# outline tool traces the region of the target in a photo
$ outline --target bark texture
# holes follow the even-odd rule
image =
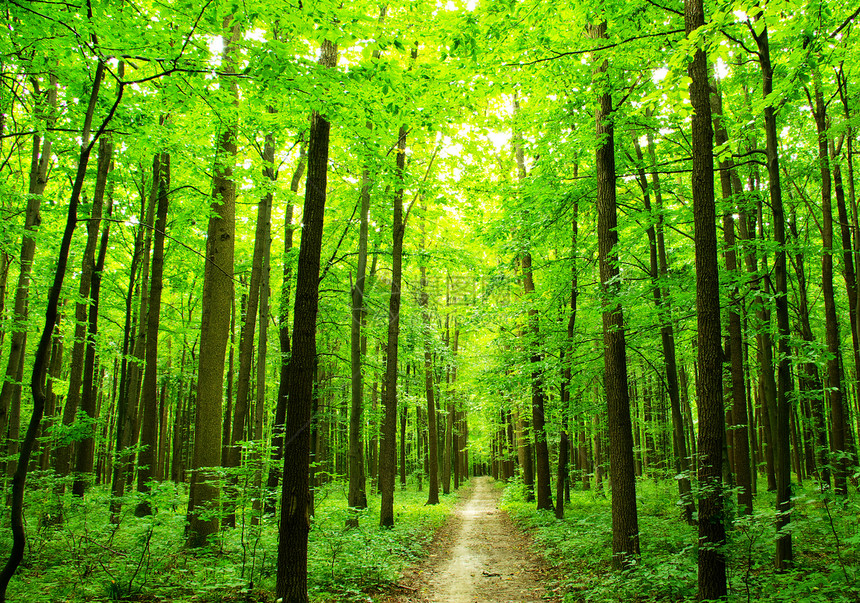
[[[612,97],[608,90],[604,88],[599,94],[596,115],[596,131],[597,141],[596,156],[599,266],[603,307],[604,385],[607,402],[609,434],[609,454],[612,489],[613,567],[620,568],[633,562],[633,558],[640,554],[632,428],[630,409],[623,310],[616,300],[619,274],[614,135]],[[602,22],[591,30],[592,38],[606,38],[606,23]],[[608,63],[601,59],[596,68],[596,74],[604,74],[608,68]]]
[[[307,540],[310,527],[310,492],[309,488],[311,411],[314,395],[314,383],[317,365],[316,326],[318,310],[320,261],[327,187],[330,123],[323,115],[315,112],[312,116],[308,152],[308,171],[303,214],[303,228],[300,242],[293,329],[293,348],[289,366],[288,410],[285,427],[284,456],[277,566],[276,595],[286,603],[307,603],[307,563],[308,559]],[[337,46],[328,41],[323,41],[319,63],[325,68],[334,68],[337,61]]]
[[[691,79],[689,94],[694,113],[692,121],[692,140],[693,160],[691,184],[693,192],[696,266],[696,309],[698,333],[698,377],[697,384],[699,425],[698,436],[699,465],[698,470],[700,485],[698,526],[699,542],[698,575],[698,595],[700,599],[719,599],[726,595],[726,562],[721,548],[726,540],[722,503],[722,467],[725,436],[722,373],[723,354],[720,325],[718,254],[714,192],[713,151],[713,137],[707,57],[702,49],[697,49],[687,69]],[[705,22],[702,0],[685,0],[685,25],[688,37]]]

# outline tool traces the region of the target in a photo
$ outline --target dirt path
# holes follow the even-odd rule
[[[440,532],[427,558],[406,572],[399,585],[406,594],[387,600],[392,603],[534,603],[549,601],[543,584],[551,580],[538,557],[532,553],[529,540],[512,524],[507,515],[498,509],[500,491],[492,485],[488,478],[476,478],[471,491],[463,493],[463,498],[455,508],[452,517]]]

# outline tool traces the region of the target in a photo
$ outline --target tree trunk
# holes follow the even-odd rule
[[[90,292],[91,304],[88,310],[87,333],[81,396],[81,410],[91,421],[98,416],[96,400],[98,394],[95,382],[96,360],[95,346],[98,329],[98,320],[101,284],[101,276],[104,266],[107,249],[113,203],[111,196],[106,213],[108,220],[104,226],[99,244],[98,254],[94,258]],[[97,236],[100,225],[107,181],[113,160],[113,147],[108,134],[100,139],[97,167],[96,183],[90,217],[87,226],[88,231],[92,228]],[[74,495],[82,498],[89,485],[94,468],[95,448],[94,422],[87,432],[87,436],[78,442],[74,481],[72,490]]]
[[[158,410],[158,340],[160,325],[164,264],[164,248],[169,207],[170,175],[170,153],[162,152],[155,156],[153,175],[153,186],[158,190],[158,199],[154,232],[150,281],[150,289],[146,325],[146,344],[144,373],[142,386],[141,449],[138,462],[138,478],[137,491],[143,495],[135,510],[135,515],[141,517],[153,513],[149,497],[150,488],[149,481],[155,478],[158,437],[160,421]]]
[[[428,505],[434,505],[439,503],[438,448],[438,442],[436,408],[435,391],[433,376],[431,332],[431,324],[429,310],[429,296],[427,292],[427,268],[423,264],[420,268],[420,285],[419,304],[422,309],[422,324],[423,322],[425,388],[427,407],[428,430],[429,434],[427,450],[428,454]],[[422,213],[421,226],[421,246],[422,252],[426,252],[426,215]]]
[[[379,477],[381,494],[380,525],[384,527],[391,527],[394,523],[393,503],[396,462],[397,376],[397,371],[400,309],[401,299],[402,257],[404,229],[403,216],[403,180],[405,176],[406,128],[400,127],[396,149],[396,177],[398,181],[394,195],[392,265],[392,276],[388,320],[388,340],[386,350],[386,362],[384,412],[380,436]]]
[[[120,500],[124,493],[127,481],[134,475],[129,470],[134,460],[134,445],[137,441],[136,428],[140,386],[140,367],[143,360],[146,331],[143,327],[148,312],[149,290],[150,247],[154,212],[156,199],[155,186],[151,187],[151,194],[146,195],[141,186],[141,213],[143,219],[135,238],[134,253],[129,271],[129,279],[125,306],[126,312],[119,394],[117,410],[115,442],[116,460],[113,467],[112,486],[112,498],[110,504],[110,523],[118,523],[121,506]],[[136,282],[140,294],[139,307],[136,314],[133,310]],[[135,277],[140,268],[140,278]]]
[[[230,101],[216,148],[216,167],[213,179],[212,210],[207,235],[203,293],[201,304],[201,325],[193,456],[188,511],[189,524],[187,530],[188,544],[193,547],[205,545],[209,536],[218,531],[219,519],[210,507],[216,502],[220,489],[210,481],[215,477],[206,468],[219,466],[221,458],[222,403],[226,349],[230,324],[230,310],[233,299],[233,287],[236,185],[233,179],[233,164],[236,154],[238,85],[225,77],[220,82],[228,91]],[[228,72],[234,71],[240,29],[230,15],[223,20],[223,28],[230,31],[223,52],[223,69]]]
[[[599,95],[595,119],[598,144],[596,154],[599,266],[603,307],[603,335],[605,368],[604,385],[607,401],[610,447],[610,467],[612,486],[613,567],[619,569],[633,563],[640,553],[633,451],[633,440],[630,410],[623,311],[617,301],[618,277],[618,240],[616,206],[616,173],[615,168],[613,111],[611,95],[604,86]],[[606,38],[606,23],[602,22],[591,30],[592,38]],[[608,68],[608,61],[599,58],[594,74],[605,74]]]
[[[355,283],[351,291],[352,301],[350,335],[351,363],[351,400],[349,422],[349,479],[348,506],[357,509],[367,509],[366,480],[364,466],[364,442],[362,433],[364,388],[362,368],[364,352],[362,332],[366,315],[365,304],[366,271],[367,265],[371,176],[369,167],[364,167],[362,177],[358,256]],[[357,517],[350,520],[354,526],[358,524]]]
[[[408,415],[408,405],[403,404],[400,410],[400,435],[399,439],[400,461],[400,481],[401,491],[406,490],[407,458],[407,444],[406,440]],[[407,368],[406,380],[408,384],[409,377],[409,365]]]
[[[743,351],[743,337],[740,310],[742,302],[737,286],[733,286],[730,291],[729,326],[728,324],[732,404],[731,408],[734,462],[738,490],[737,497],[739,514],[744,515],[752,514],[752,480],[749,445],[747,406]],[[734,210],[734,201],[742,192],[741,183],[736,173],[733,161],[729,159],[720,163],[720,180],[722,197],[729,205],[723,217],[723,229],[725,248],[724,256],[727,270],[731,276],[729,282],[740,281],[736,250]],[[728,141],[728,134],[722,120],[722,102],[721,91],[717,88],[712,93],[710,98],[714,131],[714,143],[721,146]]]
[[[303,216],[303,226],[299,254],[293,333],[293,351],[289,366],[288,412],[285,427],[283,475],[277,562],[276,596],[286,603],[308,603],[307,585],[308,535],[310,528],[309,505],[310,434],[311,410],[317,361],[316,328],[318,310],[320,261],[327,190],[327,175],[330,129],[330,121],[315,111],[312,116],[308,153],[308,169]],[[327,40],[322,43],[319,65],[332,70],[337,62],[337,46]]]
[[[58,314],[51,347],[46,387],[45,417],[41,423],[42,433],[49,432],[56,422],[57,400],[58,396],[54,389],[54,381],[60,380],[63,366],[64,350],[62,334],[59,325],[63,317]],[[50,438],[47,442],[43,443],[39,466],[42,471],[47,471],[50,467],[52,448],[56,438]]]
[[[278,394],[272,431],[270,468],[267,479],[267,490],[271,492],[276,490],[279,482],[280,474],[278,466],[283,457],[283,435],[285,426],[289,381],[288,360],[291,354],[290,345],[289,307],[292,282],[292,262],[289,256],[293,247],[293,234],[295,228],[292,223],[293,213],[293,205],[291,197],[286,206],[284,228],[284,244],[282,285],[279,306],[278,332],[280,353]],[[291,179],[291,192],[296,196],[306,165],[306,149],[302,140],[299,147],[299,159]],[[276,509],[276,501],[274,497],[266,496],[265,513],[273,514]]]
[[[570,410],[570,388],[572,372],[571,366],[572,358],[565,359],[566,352],[569,356],[573,352],[574,335],[576,319],[578,287],[578,276],[576,262],[578,227],[578,202],[575,202],[573,208],[571,250],[570,256],[571,278],[570,310],[567,325],[567,337],[560,352],[560,363],[562,367],[561,400],[562,426],[559,441],[559,454],[556,487],[556,494],[555,517],[562,520],[564,516],[565,488],[569,474],[569,462],[570,444],[568,434],[568,414]]]
[[[95,252],[98,241],[98,227],[101,215],[101,207],[95,208],[95,198],[91,209],[97,216],[91,215],[94,220],[88,221],[86,245],[83,256],[78,289],[78,300],[75,307],[75,327],[73,345],[70,362],[68,391],[62,417],[63,425],[69,426],[74,423],[79,409],[83,384],[86,347],[87,341],[88,309],[91,301],[90,292],[95,261]],[[56,470],[60,476],[68,476],[71,472],[73,456],[73,444],[69,443],[57,449]],[[66,486],[60,485],[61,491]],[[91,229],[90,224],[95,224]]]
[[[778,532],[775,563],[778,569],[786,569],[793,559],[791,533],[786,529],[790,521],[791,500],[790,451],[790,407],[789,395],[791,391],[790,358],[789,340],[790,336],[787,291],[787,273],[785,243],[785,222],[780,181],[776,110],[769,99],[773,91],[773,70],[771,66],[767,25],[755,37],[763,80],[762,94],[767,103],[764,108],[764,118],[766,134],[766,159],[768,171],[770,202],[773,214],[774,239],[777,244],[774,262],[775,300],[777,319],[779,356],[776,404],[776,423],[773,433],[777,487],[777,528]]]
[[[696,273],[696,305],[698,336],[698,368],[699,463],[698,474],[700,485],[698,525],[699,529],[698,598],[710,600],[726,596],[726,561],[721,548],[726,540],[722,501],[722,465],[725,436],[722,372],[723,353],[721,341],[720,309],[713,165],[713,137],[708,69],[705,51],[698,49],[688,67],[690,79],[690,101],[694,111],[692,122],[692,141],[693,161],[691,182],[694,206]],[[705,24],[702,0],[685,0],[685,28],[688,36]]]
[[[831,153],[834,157],[833,164],[833,178],[843,251],[843,274],[846,286],[852,337],[852,345],[855,376],[855,389],[860,378],[860,336],[858,336],[858,317],[851,309],[856,307],[858,303],[857,287],[851,247],[851,237],[847,214],[841,170],[832,141],[830,141]],[[837,453],[835,483],[837,493],[841,495],[847,495],[847,480],[851,473],[851,467],[856,465],[856,458],[852,459],[845,455],[851,448],[848,442],[844,440],[843,446]],[[844,434],[843,439],[850,438],[850,431],[848,423],[850,414],[850,405],[847,401],[847,394],[842,401],[842,410],[843,424],[841,428]],[[840,365],[840,372],[844,369]]]
[[[532,401],[532,439],[535,449],[537,509],[552,510],[548,449],[544,424],[545,393],[543,389],[542,376],[539,369],[542,359],[540,347],[539,318],[537,308],[530,307],[528,313],[528,335],[524,338],[532,367],[531,379]],[[525,296],[529,304],[534,304],[535,288],[532,270],[531,243],[529,233],[525,233],[525,251],[521,252],[519,260],[522,270],[522,280]],[[523,186],[527,178],[521,132],[516,130],[513,137],[521,195]],[[518,98],[514,96],[514,113],[519,114]],[[526,204],[526,200],[521,198],[521,203]]]
[[[846,124],[845,142],[846,148],[845,152],[848,171],[847,177],[849,198],[847,203],[851,209],[851,219],[850,230],[853,235],[854,246],[844,245],[847,266],[848,250],[853,248],[853,254],[855,270],[855,279],[860,275],[860,225],[858,217],[854,176],[853,151],[854,130],[852,126],[848,87],[842,64],[837,72],[838,91],[843,108]],[[860,294],[856,293],[860,283],[855,280],[855,292],[857,299],[855,303],[849,310],[854,316],[852,337],[856,337],[855,344],[855,363],[860,363]],[[855,371],[855,418],[858,435],[860,435],[860,372]],[[840,210],[840,221],[843,225],[843,241],[845,241],[844,229],[848,219],[843,220]],[[855,449],[851,462],[856,467],[858,459]],[[848,431],[849,437],[852,432]],[[837,194],[837,203],[839,198]]]
[[[272,194],[270,192],[261,196],[258,204],[254,244],[247,302],[244,313],[245,321],[240,330],[239,357],[239,368],[236,384],[236,393],[231,433],[226,446],[227,450],[225,467],[235,469],[241,466],[242,449],[240,442],[249,439],[246,433],[246,421],[250,418],[251,398],[251,378],[254,344],[263,278],[263,260],[268,253],[272,203]],[[266,137],[264,149],[264,175],[273,182],[274,138],[271,134]],[[235,526],[235,502],[228,503],[230,511],[224,522]],[[238,476],[234,474],[227,477],[231,488],[235,491],[238,481]]]
[[[259,331],[257,347],[256,387],[252,439],[255,443],[251,461],[254,471],[253,490],[254,491],[252,525],[260,525],[265,493],[262,489],[264,448],[263,442],[267,395],[268,322],[270,314],[271,223],[271,210],[274,194],[270,190],[266,193],[268,210],[268,218],[265,228],[265,242],[261,269],[262,273],[259,307]],[[270,134],[266,138],[263,157],[265,164],[264,173],[272,182],[275,178],[274,161],[275,150],[274,135]]]

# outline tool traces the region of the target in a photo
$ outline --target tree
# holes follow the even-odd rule
[[[145,494],[150,492],[149,480],[155,478],[156,473],[158,434],[160,421],[158,415],[158,341],[160,321],[164,263],[164,246],[166,234],[169,205],[170,175],[170,153],[162,152],[155,156],[153,164],[153,186],[157,191],[158,197],[153,245],[148,314],[146,324],[146,350],[144,374],[142,385],[143,411],[141,431],[141,443],[143,447],[139,456],[138,491]],[[145,497],[138,504],[134,513],[138,516],[150,515],[152,511],[149,499]]]
[[[379,480],[381,496],[380,513],[380,526],[385,527],[394,526],[394,513],[393,509],[396,460],[397,380],[398,345],[400,328],[401,286],[403,241],[405,226],[403,216],[403,204],[406,152],[406,140],[408,131],[406,126],[400,126],[396,147],[396,176],[392,229],[392,274],[388,314],[388,337],[385,352],[385,384],[384,411],[380,433],[379,472]]]
[[[277,565],[276,595],[286,603],[304,603],[308,602],[307,581],[307,540],[310,527],[309,507],[310,497],[309,485],[311,404],[314,394],[314,381],[317,365],[316,329],[319,299],[319,273],[327,187],[330,123],[324,115],[315,111],[311,117],[311,129],[308,143],[307,174],[302,233],[300,245],[292,335],[293,344],[289,367],[288,409],[285,426],[284,458]],[[325,69],[334,69],[337,63],[337,46],[328,40],[323,40],[318,64]]]
[[[559,453],[557,477],[555,514],[556,518],[563,519],[564,515],[565,491],[565,485],[568,478],[568,466],[571,446],[568,434],[568,422],[567,415],[570,405],[570,385],[572,374],[571,364],[572,360],[565,361],[565,353],[572,349],[576,322],[578,286],[578,277],[576,260],[578,228],[578,201],[573,205],[572,230],[572,237],[570,251],[571,276],[570,309],[567,324],[566,338],[560,352],[560,358],[563,372],[562,377],[561,401],[563,417],[559,445]]]
[[[713,136],[708,67],[705,51],[697,45],[688,68],[690,79],[690,102],[693,108],[692,131],[693,166],[691,180],[694,207],[696,266],[696,309],[698,333],[698,359],[699,375],[697,387],[699,418],[699,463],[698,474],[700,486],[698,526],[699,540],[698,567],[698,596],[701,601],[723,598],[726,593],[726,573],[724,553],[721,549],[725,540],[725,529],[722,505],[722,467],[725,426],[724,422],[722,373],[723,367],[719,298],[719,272],[717,259],[716,216],[714,193],[713,152]],[[685,29],[688,39],[705,24],[702,0],[685,0]]]
[[[288,401],[289,383],[289,358],[291,353],[289,315],[290,294],[292,282],[292,263],[288,260],[293,247],[294,226],[293,222],[293,204],[291,198],[286,205],[284,231],[284,245],[282,283],[279,307],[278,334],[280,354],[278,394],[272,431],[272,450],[271,463],[273,467],[269,472],[267,480],[267,489],[271,491],[277,489],[280,473],[275,467],[283,460],[283,439]],[[303,139],[299,147],[299,159],[291,179],[290,190],[293,195],[298,194],[300,182],[306,167],[306,149]],[[273,497],[267,497],[265,510],[270,513],[275,513],[275,501]]]
[[[106,217],[100,241],[97,237],[102,217],[105,192],[113,158],[113,145],[110,140],[111,136],[107,135],[100,139],[94,196],[87,225],[88,233],[88,247],[91,239],[98,244],[98,251],[91,257],[87,257],[85,261],[92,262],[90,289],[91,304],[87,311],[87,323],[86,348],[84,358],[82,389],[80,401],[80,410],[92,421],[97,415],[95,374],[96,366],[96,338],[98,334],[98,323],[101,289],[101,277],[105,262],[113,203],[113,197],[109,198]],[[82,497],[88,487],[94,465],[95,435],[91,428],[78,445],[75,467],[75,479],[72,490],[76,496]]]
[[[618,263],[618,232],[617,227],[615,154],[612,97],[604,78],[608,68],[607,59],[596,59],[595,80],[599,77],[601,86],[595,116],[597,141],[596,158],[599,264],[603,309],[604,381],[607,403],[610,448],[609,453],[612,490],[613,566],[618,569],[631,563],[640,552],[633,452],[632,425],[630,415],[629,395],[623,310],[617,300],[619,272]],[[590,37],[599,40],[607,37],[607,26],[605,21],[590,29]]]
[[[216,169],[213,177],[212,210],[207,232],[203,293],[201,304],[201,327],[194,443],[188,512],[188,544],[193,547],[202,546],[218,530],[219,520],[211,506],[219,494],[219,490],[207,468],[220,466],[222,401],[224,378],[224,368],[233,292],[235,217],[235,183],[233,177],[233,163],[237,150],[236,138],[237,132],[235,108],[238,104],[238,87],[235,80],[224,75],[221,82],[228,96],[226,113],[222,118],[216,152]],[[223,21],[224,32],[228,32],[223,51],[223,64],[228,74],[233,71],[240,31],[234,15],[226,15]]]
[[[531,340],[527,342],[532,368],[531,378],[532,420],[532,437],[534,445],[537,509],[553,510],[551,498],[549,456],[545,427],[545,396],[540,369],[542,358],[539,345],[540,335],[537,309],[530,307],[528,313],[528,336]],[[527,300],[534,298],[535,289],[532,266],[532,256],[529,248],[532,242],[525,240],[525,250],[521,252],[519,260],[522,271],[523,290]],[[519,185],[523,186],[527,177],[521,132],[515,131],[514,142]],[[515,95],[514,101],[515,113],[519,113],[519,103]]]
[[[826,382],[831,409],[831,420],[833,425],[832,450],[837,455],[845,451],[845,424],[843,400],[841,341],[838,326],[836,302],[833,284],[833,235],[832,184],[829,156],[827,128],[827,114],[817,67],[813,69],[813,95],[807,94],[817,130],[819,171],[821,179],[821,205],[822,211],[821,232],[823,253],[822,258],[822,290],[824,301],[826,340],[828,351],[830,355],[827,361],[827,373]],[[846,495],[847,489],[845,463],[836,459],[834,477],[834,488],[837,494]],[[792,561],[790,535],[787,534],[788,544],[778,548],[778,558],[782,555],[787,555],[786,562]],[[789,501],[783,501],[784,506],[790,505]],[[784,565],[778,560],[778,564],[784,569]],[[781,511],[787,514],[787,509]]]
[[[362,334],[366,314],[365,305],[365,296],[367,261],[368,231],[371,180],[369,168],[365,167],[362,173],[359,244],[355,285],[352,289],[352,306],[350,332],[351,390],[351,400],[349,424],[349,490],[348,503],[351,508],[362,509],[367,507],[366,482],[364,467],[364,445],[362,435],[362,413],[364,393],[364,384],[362,370],[362,362],[366,349],[366,338]]]
[[[769,195],[773,216],[774,239],[777,244],[774,263],[775,299],[777,321],[779,362],[777,375],[776,422],[772,433],[775,451],[777,489],[777,528],[779,535],[777,539],[775,562],[778,568],[785,569],[793,558],[790,532],[784,528],[790,523],[791,493],[789,422],[790,408],[789,393],[792,389],[791,383],[789,338],[790,334],[787,292],[787,269],[785,245],[785,223],[780,176],[776,110],[772,102],[774,71],[771,63],[768,28],[765,24],[759,33],[753,32],[758,51],[757,56],[762,72],[762,95],[765,100],[764,114]],[[760,12],[756,19],[763,18]]]
[[[435,392],[433,359],[431,340],[431,322],[429,310],[429,296],[427,292],[427,268],[423,264],[420,268],[420,283],[419,304],[422,308],[422,321],[424,332],[424,359],[425,389],[427,409],[428,435],[427,453],[428,457],[428,505],[439,504],[438,447],[437,418]],[[426,206],[421,218],[421,249],[426,253]]]
[[[732,400],[731,413],[732,418],[734,465],[738,490],[737,496],[739,513],[743,515],[751,514],[753,509],[752,482],[749,448],[746,388],[744,369],[743,339],[741,315],[739,310],[741,303],[737,287],[733,286],[730,291],[731,304],[728,313],[729,350]],[[739,272],[735,247],[735,220],[733,216],[734,204],[732,199],[741,192],[740,182],[735,171],[734,163],[730,158],[720,162],[720,177],[722,198],[730,204],[723,216],[723,228],[725,248],[724,252],[726,268],[731,276]],[[710,99],[714,133],[714,144],[723,146],[728,140],[728,134],[722,122],[722,108],[721,91],[712,90]]]
[[[692,499],[690,479],[686,476],[689,471],[689,462],[681,411],[672,309],[668,291],[660,283],[660,279],[666,279],[668,275],[668,263],[665,246],[662,194],[658,172],[655,165],[652,175],[652,184],[657,207],[656,226],[649,225],[647,229],[649,244],[650,276],[653,284],[652,288],[654,300],[660,317],[661,342],[665,366],[666,387],[669,397],[671,413],[673,442],[675,451],[675,466],[680,498],[683,502],[683,515],[686,522],[692,524],[695,507]],[[646,212],[652,213],[648,181],[644,167],[639,167],[639,177]],[[653,135],[649,132],[646,136],[653,165],[656,162],[653,149]],[[633,140],[638,162],[643,163],[643,157],[639,141]]]

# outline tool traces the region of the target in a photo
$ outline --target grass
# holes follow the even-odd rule
[[[109,523],[109,492],[101,487],[91,489],[84,501],[55,493],[53,477],[35,475],[30,478],[26,507],[27,545],[24,562],[9,585],[8,599],[35,603],[63,601],[171,601],[184,602],[247,601],[270,602],[274,600],[278,535],[276,517],[263,517],[260,526],[251,525],[253,511],[249,505],[238,513],[236,528],[223,528],[207,548],[190,551],[183,545],[187,491],[184,486],[170,483],[157,484],[152,496],[156,514],[140,519],[133,515],[136,495],[127,496],[118,526]],[[395,493],[395,526],[391,529],[378,528],[379,497],[369,496],[370,508],[358,512],[359,527],[345,528],[349,512],[346,503],[346,484],[337,480],[316,490],[316,510],[309,539],[309,593],[312,601],[367,601],[370,595],[396,580],[404,567],[419,557],[436,530],[449,514],[457,495],[440,496],[440,505],[425,507],[426,493],[411,488]],[[8,551],[12,539],[7,527],[0,535],[0,551]]]
[[[507,485],[503,497],[503,507],[517,524],[531,532],[537,545],[563,576],[561,586],[565,602],[619,601],[632,602],[696,601],[697,528],[685,524],[676,505],[677,491],[674,481],[638,480],[637,485],[637,503],[642,555],[632,569],[616,573],[610,569],[612,544],[610,499],[592,491],[571,491],[571,502],[565,506],[565,520],[556,520],[552,512],[536,511],[533,503],[524,503],[522,484],[514,481]],[[774,495],[761,486],[752,516],[733,519],[725,548],[728,564],[729,601],[860,602],[860,498],[855,490],[847,500],[837,500],[830,494],[821,494],[811,482],[801,487],[795,486],[794,508],[791,527],[794,545],[795,561],[791,571],[777,573],[773,567],[775,543]],[[730,494],[728,508],[733,509]]]

